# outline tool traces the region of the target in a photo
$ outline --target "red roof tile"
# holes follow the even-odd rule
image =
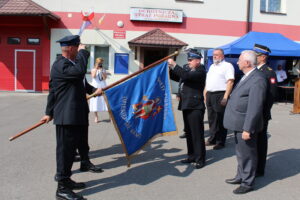
[[[53,13],[34,2],[30,0],[0,0],[0,15],[18,15],[37,16],[47,16],[51,18],[57,20],[61,18]]]
[[[180,47],[189,45],[169,35],[160,29],[157,28],[146,33],[128,42],[129,45],[138,46],[146,46],[165,47]]]

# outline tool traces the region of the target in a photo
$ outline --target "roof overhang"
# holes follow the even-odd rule
[[[131,40],[128,42],[129,46],[148,47],[170,48],[182,48],[183,46],[187,46],[188,44],[183,42],[180,40],[172,36],[171,36],[160,29],[154,29],[136,38]]]

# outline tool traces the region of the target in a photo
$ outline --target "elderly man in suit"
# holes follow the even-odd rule
[[[80,39],[78,35],[69,35],[57,41],[61,44],[62,55],[57,58],[52,67],[50,77],[48,100],[46,110],[46,115],[40,120],[47,122],[47,123],[53,119],[56,126],[56,140],[57,144],[56,149],[56,160],[57,166],[56,179],[58,182],[58,186],[56,194],[56,198],[62,200],[85,200],[82,196],[75,193],[72,190],[85,188],[85,183],[77,183],[70,178],[72,173],[71,170],[74,159],[76,148],[80,150],[82,158],[86,161],[81,163],[80,171],[86,171],[92,168],[96,168],[89,160],[88,154],[89,150],[88,141],[88,118],[89,110],[86,98],[86,93],[91,94],[95,92],[99,96],[103,90],[92,87],[85,79],[85,75],[89,56],[89,52],[85,50],[85,46],[80,43]]]
[[[257,133],[263,129],[263,109],[266,97],[267,89],[267,81],[263,73],[255,68],[256,60],[256,55],[254,51],[246,50],[241,53],[238,62],[239,68],[244,74],[244,75],[231,94],[225,111],[224,122],[224,127],[234,131],[235,135],[236,149],[236,153],[238,164],[236,178],[226,180],[227,183],[232,184],[239,184],[241,185],[232,192],[236,194],[243,194],[253,190],[253,185],[255,177],[257,165]]]
[[[201,63],[202,54],[194,52],[188,52],[188,63],[190,70],[188,71],[177,65],[173,59],[169,59],[168,62],[170,69],[170,78],[176,81],[182,80],[181,93],[181,108],[183,112],[183,115],[187,141],[188,157],[180,162],[187,164],[195,163],[195,168],[198,169],[203,168],[205,164],[206,152],[204,138],[204,125],[203,121],[205,110],[203,92],[205,84],[206,73]]]

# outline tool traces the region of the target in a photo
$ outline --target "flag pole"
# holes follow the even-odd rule
[[[11,141],[21,136],[34,129],[44,124],[45,123],[47,122],[45,121],[40,121],[40,122],[29,128],[21,132],[16,135],[9,138],[9,141]]]
[[[168,59],[178,55],[179,53],[180,52],[176,51],[175,52],[155,62],[138,71],[131,74],[121,79],[120,80],[113,83],[103,88],[102,87],[102,91],[104,91],[113,87],[133,77],[153,67]],[[95,94],[89,95],[87,96],[87,100],[91,99],[90,98],[98,96],[98,95],[94,93]]]
[[[104,91],[117,85],[139,74],[153,67],[170,58],[178,55],[179,53],[180,52],[176,51],[174,53],[167,56],[153,63],[138,71],[127,76],[112,84],[107,86],[101,90]],[[29,128],[21,132],[16,135],[9,138],[9,141],[11,141],[23,135],[40,126],[46,123],[45,121],[40,121],[40,122]],[[87,96],[87,100],[88,100],[93,97],[95,97],[98,95],[94,93],[95,94],[89,95]]]

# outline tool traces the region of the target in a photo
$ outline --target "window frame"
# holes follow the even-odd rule
[[[287,1],[285,0],[280,0],[280,11],[276,12],[277,11],[270,11],[269,6],[268,8],[269,2],[269,1],[273,1],[271,0],[260,0],[260,11],[261,13],[270,14],[274,14],[285,15],[287,14],[286,5]],[[263,2],[265,4],[265,6],[264,4],[265,9],[262,9]]]
[[[22,41],[23,40],[19,37],[7,37],[7,44],[10,45],[21,45]],[[15,38],[19,39],[19,43],[9,43],[10,39],[12,39]]]
[[[41,39],[39,38],[28,37],[27,40],[26,40],[28,45],[40,45],[41,43]],[[30,43],[29,40],[32,39],[38,39],[38,43]]]
[[[106,63],[104,66],[105,70],[110,70],[111,66],[111,60],[110,45],[106,45],[90,44],[85,45],[87,46],[87,50],[90,51],[90,56],[87,68],[87,73],[91,73],[92,68],[93,69],[95,62],[96,57],[95,56],[95,50],[96,48],[94,47],[104,47],[108,48],[107,62],[107,66]]]

